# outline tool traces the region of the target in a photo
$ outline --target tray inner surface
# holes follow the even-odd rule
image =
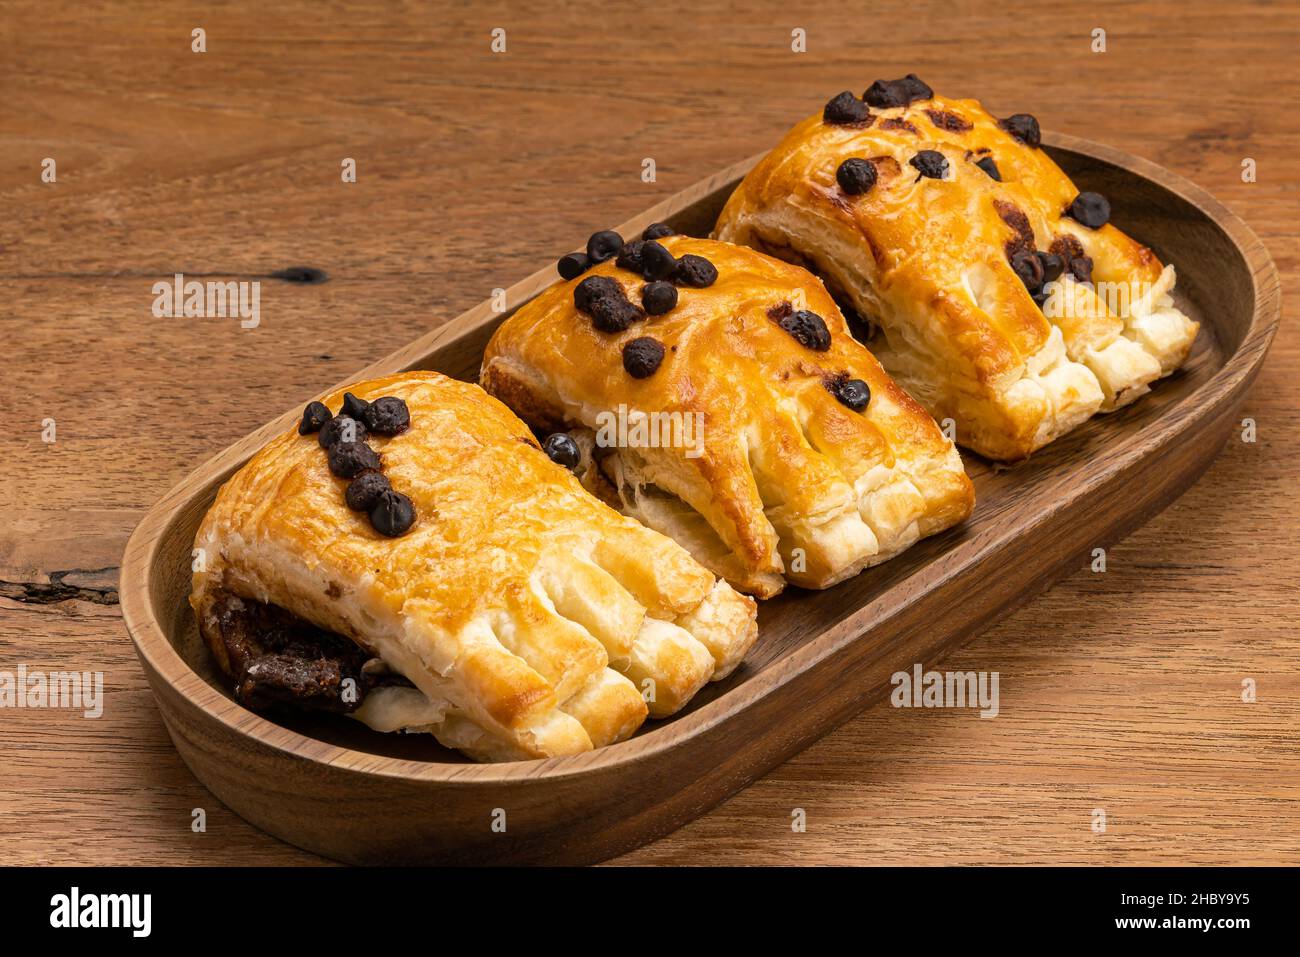
[[[1202,324],[1200,334],[1187,365],[1128,408],[1095,419],[1015,467],[996,469],[976,455],[962,454],[978,494],[975,515],[963,526],[923,541],[901,556],[824,592],[795,589],[760,605],[760,639],[743,665],[730,678],[700,691],[682,715],[728,693],[891,588],[904,587],[910,575],[968,536],[1015,513],[1052,507],[1076,465],[1106,455],[1108,447],[1135,435],[1171,409],[1190,401],[1239,344],[1249,321],[1226,322],[1230,310],[1254,301],[1248,271],[1228,236],[1202,211],[1157,184],[1085,155],[1053,149],[1052,155],[1081,188],[1099,191],[1111,198],[1115,225],[1152,247],[1164,262],[1173,262],[1178,270],[1177,305]],[[155,602],[175,648],[191,669],[228,698],[228,687],[200,639],[187,602],[190,553],[194,531],[216,492],[216,483],[200,499],[180,510],[167,530],[159,555],[171,567],[157,576]],[[468,759],[440,746],[430,735],[379,734],[345,717],[277,714],[264,717],[302,734],[359,751],[414,760],[463,763]],[[440,347],[415,365],[472,381],[477,378],[479,358],[496,324],[491,323]],[[706,236],[735,183],[731,182],[669,218],[681,232]],[[647,721],[637,735],[652,734],[667,722]],[[1214,264],[1213,272],[1195,267]]]

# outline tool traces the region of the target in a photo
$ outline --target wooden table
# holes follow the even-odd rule
[[[385,3],[108,7],[15,2],[0,15],[0,308],[4,337],[0,502],[0,669],[103,670],[106,710],[96,721],[68,711],[0,710],[0,863],[319,863],[242,822],[195,782],[169,743],[116,607],[117,566],[127,536],[146,508],[199,462],[280,411],[460,312],[606,226],[763,147],[837,91],[914,70],[940,91],[980,97],[994,112],[1033,111],[1045,127],[1102,141],[1165,165],[1213,192],[1262,235],[1283,275],[1285,299],[1300,295],[1298,4],[1151,3],[954,5],[920,0],[805,12],[783,2],[740,18],[702,2],[521,11],[498,2],[398,10]],[[620,860],[630,863],[1300,863],[1300,592],[1296,442],[1300,434],[1300,333],[1285,321],[1249,402],[1259,441],[1231,441],[1209,473],[1173,506],[1111,551],[1104,575],[1083,568],[951,657],[946,667],[1001,673],[1001,715],[982,721],[974,711],[871,709],[695,823]],[[234,319],[155,319],[151,285],[174,275],[263,280],[260,327],[242,330]],[[314,285],[267,278],[292,265],[323,269],[329,281]],[[207,832],[191,831],[192,809],[206,808]],[[506,30],[506,52],[490,52],[493,28]],[[793,29],[806,30],[807,53],[791,52]],[[807,832],[791,831],[794,807],[806,809]],[[190,51],[195,27],[206,30],[206,53]],[[1257,161],[1257,182],[1241,181],[1245,157]],[[357,182],[341,181],[343,159],[356,160]],[[42,182],[44,158],[55,159],[57,182]],[[1106,30],[1106,52],[1092,52],[1094,28]],[[644,158],[655,159],[657,181],[642,182]],[[1242,702],[1244,678],[1256,681],[1257,701]],[[56,442],[42,441],[44,419],[56,420]]]

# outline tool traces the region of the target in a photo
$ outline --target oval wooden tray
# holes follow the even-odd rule
[[[497,765],[473,765],[425,735],[380,735],[346,718],[265,719],[234,703],[199,638],[187,602],[193,534],[220,484],[268,440],[294,423],[304,402],[214,457],[171,491],[148,513],[128,542],[122,566],[121,599],[124,617],[174,743],[194,774],[224,803],[258,827],[301,847],[348,862],[578,863],[600,860],[661,836],[708,809],[888,692],[891,673],[937,662],[944,653],[1167,505],[1204,471],[1237,423],[1239,407],[1273,337],[1280,310],[1278,275],[1260,241],[1239,219],[1196,186],[1145,161],[1076,138],[1047,136],[1048,150],[1082,188],[1100,191],[1112,200],[1115,223],[1177,265],[1179,305],[1203,326],[1187,367],[1131,407],[1093,421],[1014,468],[995,470],[978,458],[966,457],[979,501],[966,525],[924,541],[900,557],[823,593],[792,589],[760,608],[760,640],[741,670],[701,692],[686,710],[668,721],[650,722],[631,740],[577,757]],[[475,380],[484,344],[503,317],[486,302],[353,376],[348,382],[419,367]],[[705,235],[735,184],[759,157],[752,157],[684,191],[617,228],[629,236],[663,219],[685,232]],[[514,308],[556,280],[551,263],[506,292]]]

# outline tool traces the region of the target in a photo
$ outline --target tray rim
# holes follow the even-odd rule
[[[197,491],[223,473],[242,466],[261,446],[295,422],[300,403],[208,458],[150,507],[130,536],[123,557],[119,590],[124,623],[148,677],[165,681],[186,703],[235,733],[293,759],[318,763],[333,769],[411,782],[451,786],[566,779],[589,775],[614,765],[632,765],[678,745],[749,707],[797,675],[861,637],[877,613],[896,614],[921,596],[919,591],[899,598],[895,587],[853,610],[843,620],[718,698],[639,737],[573,756],[487,764],[422,761],[391,757],[332,744],[271,722],[221,694],[190,668],[171,643],[150,605],[151,574],[164,531]],[[1169,190],[1202,211],[1228,236],[1251,274],[1254,302],[1250,323],[1238,346],[1195,394],[1206,397],[1194,414],[1167,415],[1109,452],[1106,473],[1121,468],[1174,438],[1188,424],[1207,414],[1258,371],[1281,319],[1280,278],[1264,243],[1242,219],[1196,184],[1150,161],[1092,141],[1063,134],[1044,133],[1043,143],[1118,167]],[[486,300],[304,401],[317,398],[351,382],[415,368],[427,353],[471,333],[497,316]],[[626,235],[691,204],[746,172],[767,153],[766,149],[694,183],[613,228]],[[991,542],[964,541],[934,558],[925,568],[933,584],[939,584],[990,548],[1001,547],[1002,536]],[[549,264],[506,289],[506,301],[513,309],[558,280]],[[1103,480],[1095,475],[1081,490]]]

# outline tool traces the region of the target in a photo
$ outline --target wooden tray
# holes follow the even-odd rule
[[[1115,223],[1178,267],[1178,305],[1203,325],[1187,367],[1131,407],[1094,420],[1014,468],[997,470],[967,455],[979,502],[966,525],[918,544],[902,556],[823,593],[793,589],[760,607],[760,639],[741,670],[700,693],[686,710],[668,721],[648,722],[632,740],[575,757],[495,765],[473,765],[425,735],[380,735],[344,717],[266,720],[233,702],[199,638],[187,601],[193,533],[221,483],[269,439],[293,425],[307,399],[207,462],[161,500],[134,531],[124,555],[120,591],[124,617],[172,738],[190,769],[220,800],[253,824],[295,845],[348,862],[572,863],[597,861],[661,836],[710,808],[889,691],[892,672],[935,663],[949,650],[1166,506],[1204,471],[1238,423],[1239,407],[1273,337],[1280,311],[1278,275],[1260,241],[1240,220],[1199,188],[1153,164],[1086,141],[1060,135],[1045,138],[1050,153],[1083,189],[1097,190],[1112,199]],[[348,382],[419,367],[475,380],[485,343],[502,318],[486,302],[352,376]],[[752,157],[684,191],[617,228],[631,236],[653,221],[666,219],[683,232],[706,235],[732,188],[759,157]],[[516,308],[556,279],[552,263],[508,290],[507,302]],[[504,810],[506,831],[492,828]]]

